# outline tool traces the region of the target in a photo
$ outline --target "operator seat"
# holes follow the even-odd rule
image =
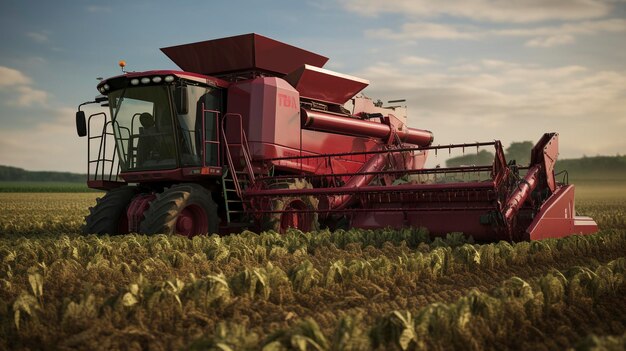
[[[145,112],[141,114],[139,118],[140,120],[140,122],[143,128],[149,128],[154,127],[155,122],[154,121],[154,117],[149,113]]]
[[[137,165],[141,167],[145,167],[149,166],[149,161],[158,162],[159,156],[160,143],[154,117],[149,112],[144,112],[138,117],[142,127],[139,128],[139,135],[137,147]]]

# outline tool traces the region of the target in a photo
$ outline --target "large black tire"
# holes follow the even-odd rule
[[[212,234],[218,232],[219,220],[217,213],[217,205],[213,200],[209,191],[200,185],[195,184],[185,183],[172,186],[156,196],[144,214],[144,218],[140,225],[140,232],[147,234],[179,234],[191,237],[200,234]]]
[[[288,227],[294,227],[304,232],[315,231],[319,230],[318,212],[297,212],[302,210],[313,211],[318,209],[319,200],[312,196],[294,196],[290,197],[282,197],[271,200],[270,210],[275,211],[286,211],[293,210],[293,212],[271,213],[263,216],[262,230],[272,230],[278,233],[284,233]],[[270,184],[269,189],[303,189],[312,188],[312,184],[303,179],[296,179],[292,181]]]
[[[90,213],[85,218],[85,224],[82,229],[83,234],[106,234],[115,235],[128,233],[128,226],[126,212],[128,206],[133,197],[139,192],[135,186],[123,186],[109,191],[101,198],[97,198],[97,204],[89,209]]]

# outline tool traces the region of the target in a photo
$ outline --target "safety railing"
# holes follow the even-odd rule
[[[233,178],[235,187],[237,194],[241,199],[242,195],[242,190],[238,175],[239,175],[238,171],[239,167],[236,167],[233,158],[232,147],[238,147],[241,154],[238,156],[243,158],[244,162],[245,171],[251,186],[255,181],[255,177],[251,162],[250,153],[247,138],[243,127],[242,116],[239,114],[227,113],[222,120],[220,128],[225,149],[224,151],[231,174]],[[234,120],[236,124],[233,126],[232,124],[228,127],[231,132],[234,130],[239,139],[234,142],[230,140],[225,128],[228,120]]]
[[[386,148],[378,150],[324,154],[267,158],[260,160],[268,163],[279,164],[283,161],[296,161],[304,159],[324,159],[320,163],[327,165],[328,172],[321,174],[306,174],[265,177],[259,177],[258,181],[283,179],[284,180],[297,178],[311,180],[326,180],[326,184],[337,186],[335,178],[343,178],[357,176],[373,175],[379,178],[386,176],[397,176],[426,175],[435,177],[433,181],[444,181],[447,176],[451,176],[450,181],[462,181],[458,178],[471,173],[489,173],[489,177],[498,183],[506,176],[501,174],[507,170],[500,141],[491,142],[482,142],[421,147],[397,148]],[[380,154],[388,154],[390,158],[395,154],[400,154],[432,150],[436,153],[442,150],[448,150],[451,155],[453,149],[462,149],[463,154],[469,149],[477,149],[489,146],[493,146],[496,150],[493,163],[489,165],[427,168],[386,170],[363,172],[335,172],[333,168],[333,160],[341,157],[366,156],[372,156]]]
[[[115,121],[109,121],[107,115],[103,112],[89,115],[88,122],[87,148],[88,158],[87,173],[89,181],[119,182],[120,165],[117,153],[117,145],[114,141],[112,145],[106,143],[110,136],[114,140],[114,134],[113,130],[116,126]],[[92,135],[92,122],[102,119],[102,129],[98,135]],[[92,143],[97,144],[97,156],[93,159],[94,151]],[[125,129],[118,126],[117,124],[117,129]]]
[[[217,166],[221,164],[221,153],[219,131],[219,121],[220,111],[214,110],[206,109],[204,103],[202,105],[203,116],[202,119],[202,139],[203,143],[201,152],[203,165],[204,167],[211,166]],[[214,114],[214,121],[212,130],[214,134],[211,139],[207,134],[207,113]],[[206,146],[215,146],[215,159],[208,162],[213,164],[208,164],[207,160],[211,158],[212,155],[208,155],[206,150],[213,150]]]

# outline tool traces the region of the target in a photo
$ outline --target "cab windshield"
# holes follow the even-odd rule
[[[174,102],[176,106],[177,122],[180,127],[181,139],[181,165],[186,166],[199,166],[203,164],[202,158],[204,154],[204,165],[211,166],[219,165],[218,151],[219,153],[218,121],[223,107],[222,90],[215,88],[187,85],[174,88]]]
[[[145,86],[143,87],[131,87],[109,93],[109,98],[113,119],[113,128],[122,172],[141,170],[152,170],[169,169],[177,167],[174,132],[168,86]]]

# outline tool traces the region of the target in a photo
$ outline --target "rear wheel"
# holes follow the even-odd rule
[[[270,210],[282,212],[270,213],[264,216],[263,225],[263,230],[272,230],[279,233],[285,233],[288,228],[295,228],[305,232],[314,231],[319,230],[318,213],[314,212],[307,212],[317,210],[319,201],[314,196],[295,196],[291,197],[283,197],[272,200]],[[295,179],[294,181],[271,184],[269,189],[301,189],[312,188],[312,186],[307,180]]]
[[[98,198],[96,205],[89,209],[90,213],[85,218],[85,224],[82,230],[83,234],[108,234],[112,235],[128,233],[128,219],[126,214],[127,208],[131,200],[138,192],[136,187],[126,186],[110,190],[102,198]]]
[[[156,196],[156,199],[151,202],[149,207],[144,213],[144,218],[140,225],[140,232],[148,234],[155,234],[159,233],[170,234],[178,234],[190,237],[200,234],[210,234],[218,232],[219,219],[217,215],[217,206],[213,200],[210,192],[201,186],[194,184],[179,184],[171,187]]]

